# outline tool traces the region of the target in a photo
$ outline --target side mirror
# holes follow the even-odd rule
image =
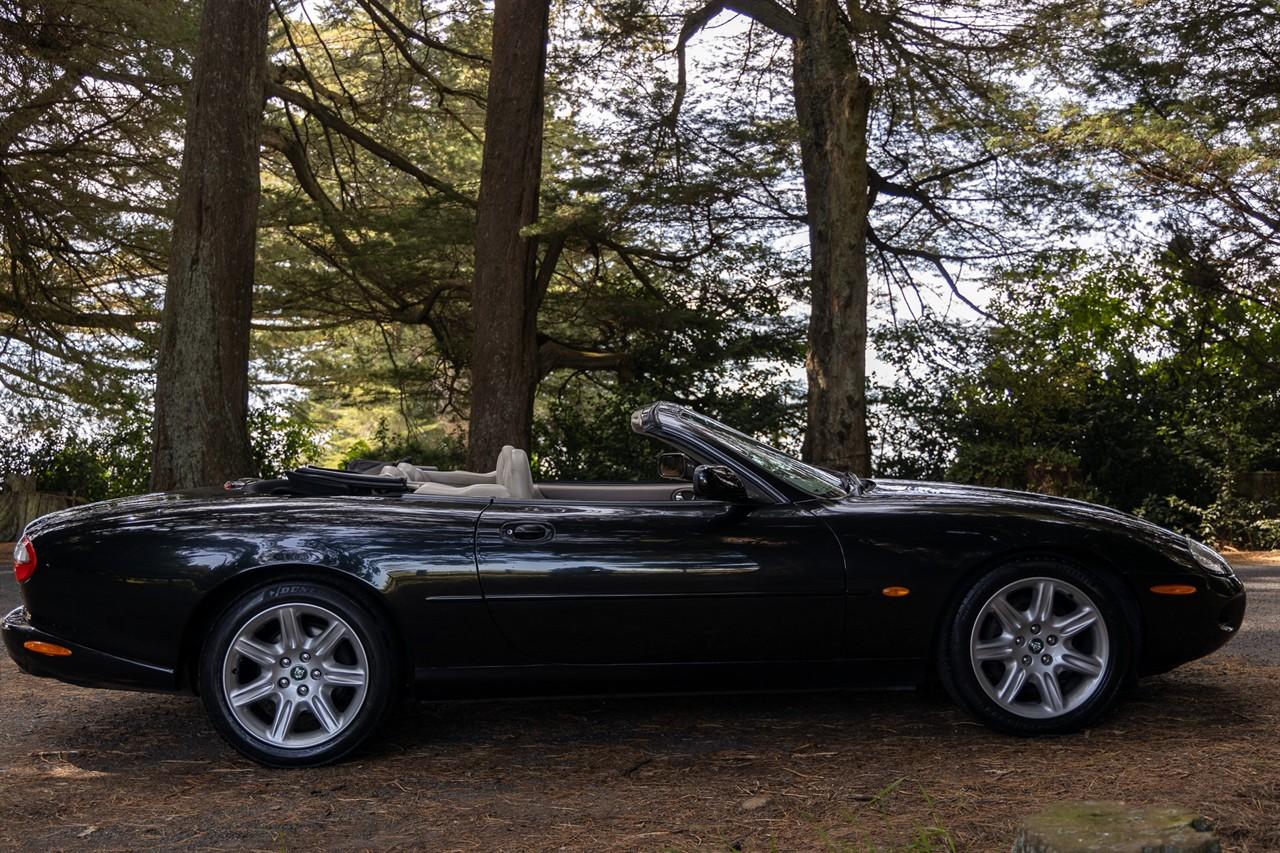
[[[667,452],[659,455],[658,460],[659,477],[663,479],[676,480],[686,480],[688,476],[689,463],[685,454],[678,452]]]
[[[749,501],[746,488],[736,473],[726,466],[716,465],[700,465],[695,470],[693,476],[693,490],[696,497],[705,499],[736,503],[744,503]]]

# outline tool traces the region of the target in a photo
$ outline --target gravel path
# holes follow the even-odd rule
[[[1245,585],[1248,596],[1247,610],[1240,634],[1222,650],[1224,654],[1267,665],[1280,665],[1280,551],[1266,552],[1240,552],[1228,555]]]

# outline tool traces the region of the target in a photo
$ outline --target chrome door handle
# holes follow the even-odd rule
[[[554,529],[550,524],[539,522],[508,522],[500,527],[500,534],[503,540],[528,544],[548,541],[554,536]]]

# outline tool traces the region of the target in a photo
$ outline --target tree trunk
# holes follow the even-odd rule
[[[491,470],[503,444],[529,447],[534,397],[539,378],[536,320],[541,295],[537,273],[537,239],[522,236],[520,230],[537,220],[543,131],[544,76],[548,33],[549,0],[496,0],[494,12],[492,59],[488,87],[482,171],[478,203],[472,307],[474,330],[471,359],[471,409],[467,466],[473,470]]]
[[[253,473],[247,427],[249,342],[259,194],[259,141],[264,107],[267,45],[267,0],[206,0],[202,16],[189,105],[158,358],[152,469],[152,488],[169,489],[208,485]]]
[[[868,212],[867,125],[872,89],[859,70],[838,0],[797,0],[796,9],[800,32],[794,40],[793,84],[801,139],[801,151],[808,216],[812,273],[812,308],[808,336],[808,423],[803,446],[803,458],[818,464],[867,476],[871,472],[866,412],[866,361],[868,285],[866,243]]]

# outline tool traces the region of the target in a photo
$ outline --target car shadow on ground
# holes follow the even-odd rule
[[[615,747],[624,751],[703,753],[737,749],[769,752],[789,736],[817,738],[849,749],[880,738],[947,741],[959,738],[1010,742],[973,721],[946,697],[932,692],[853,691],[847,692],[779,693],[403,702],[393,709],[381,733],[353,758],[361,762],[447,752],[456,755],[469,750],[519,752],[524,760],[550,756],[551,763],[564,758],[564,751],[604,754]],[[214,732],[197,697],[88,691],[44,681],[56,690],[83,693],[81,712],[35,719],[45,751],[89,772],[117,772],[138,765],[241,763]],[[1249,717],[1251,702],[1248,690],[1231,679],[1188,678],[1171,675],[1145,679],[1130,691],[1118,709],[1093,727],[1103,733],[1138,725],[1205,739],[1220,730],[1232,730]],[[1063,743],[1086,734],[1050,740]]]

